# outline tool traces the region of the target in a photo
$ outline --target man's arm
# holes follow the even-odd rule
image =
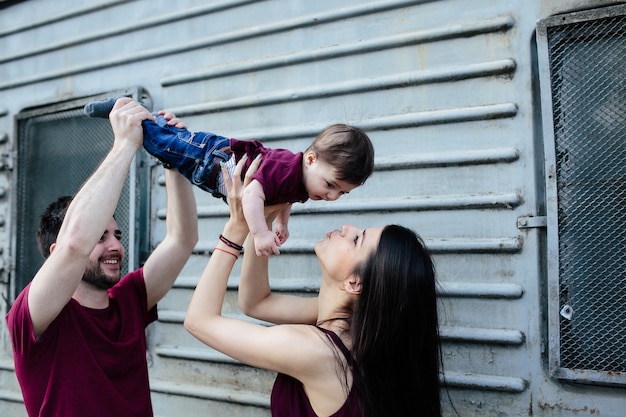
[[[166,179],[167,200],[166,215],[166,235],[164,239],[147,259],[144,266],[144,277],[146,286],[148,305],[148,309],[152,308],[169,290],[188,259],[198,240],[197,213],[196,203],[191,183],[175,170],[167,169],[165,173]]]
[[[132,160],[137,151],[142,145],[142,120],[153,117],[147,110],[129,99],[120,99],[116,104],[111,114],[111,122],[115,137],[113,147],[97,169],[83,185],[69,206],[55,244],[54,250],[32,280],[28,296],[29,309],[35,335],[39,336],[57,316],[70,299],[80,283],[91,253],[112,218]]]

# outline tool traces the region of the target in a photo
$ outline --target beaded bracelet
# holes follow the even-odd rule
[[[214,250],[216,251],[220,251],[228,254],[234,256],[236,260],[238,259],[238,255],[235,254],[226,250],[219,248],[216,247]]]
[[[219,240],[228,246],[239,251],[243,250],[243,246],[237,244],[231,241],[226,238],[221,234],[219,236]]]

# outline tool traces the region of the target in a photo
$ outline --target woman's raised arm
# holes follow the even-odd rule
[[[320,366],[307,366],[309,360],[320,351],[318,343],[322,340],[316,332],[311,331],[310,326],[267,326],[222,315],[222,307],[227,286],[228,279],[239,253],[239,248],[249,231],[241,207],[242,184],[239,176],[244,163],[239,162],[231,180],[226,179],[230,217],[225,225],[216,247],[197,285],[189,305],[184,324],[185,328],[200,341],[211,347],[248,365],[288,374],[305,381],[318,376]],[[248,182],[250,174],[258,165],[256,160],[250,167],[246,176]]]
[[[247,315],[257,319],[276,324],[316,324],[318,311],[317,302],[318,297],[304,297],[272,293],[269,282],[269,259],[274,257],[256,256],[253,238],[248,237],[246,245],[240,279],[238,297],[238,303],[241,310]],[[266,208],[266,216],[270,230],[272,221],[284,206],[278,205]],[[280,263],[280,255],[275,260]]]

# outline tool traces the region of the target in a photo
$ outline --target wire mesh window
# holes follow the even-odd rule
[[[556,377],[583,382],[626,385],[626,203],[626,7],[619,6],[553,17],[538,24],[538,45],[540,65],[546,158],[548,215],[548,262],[551,371]]]
[[[83,103],[60,105],[22,112],[17,119],[18,132],[17,149],[17,187],[15,193],[16,208],[15,239],[16,245],[13,251],[13,258],[15,262],[15,289],[17,293],[28,284],[42,264],[44,260],[37,248],[35,237],[41,215],[48,205],[62,195],[74,195],[99,164],[113,144],[113,135],[109,121],[105,119],[91,119],[85,116],[82,110]],[[116,221],[122,233],[122,242],[127,251],[127,256],[123,266],[123,272],[128,271],[128,258],[133,256],[133,249],[129,250],[129,238],[134,231],[129,229],[129,218],[134,201],[130,194],[132,188],[128,176],[115,215]]]

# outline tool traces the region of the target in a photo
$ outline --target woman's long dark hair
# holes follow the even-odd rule
[[[364,416],[369,417],[387,416],[392,417],[415,415],[441,417],[439,372],[440,368],[440,352],[435,278],[434,267],[429,253],[420,237],[410,230],[401,226],[389,225],[384,228],[377,248],[368,259],[354,272],[362,279],[362,292],[357,301],[351,325],[353,346],[352,351],[355,362],[356,381],[364,399]]]

